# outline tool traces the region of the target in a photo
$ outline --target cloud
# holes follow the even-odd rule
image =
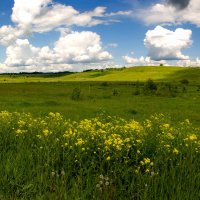
[[[129,65],[138,66],[159,66],[160,64],[167,65],[168,65],[166,61],[163,60],[159,61],[155,61],[153,60],[149,57],[143,57],[143,56],[139,58],[132,57],[128,56],[124,56],[122,57],[125,63]]]
[[[191,0],[167,0],[168,3],[174,6],[179,9],[184,9],[189,5],[190,1]]]
[[[38,69],[38,66],[24,66],[10,67],[4,64],[0,64],[0,73],[11,73],[28,72],[56,72],[69,71],[73,71],[74,67],[76,70],[77,66],[70,65],[66,64],[60,64],[56,65],[56,68],[55,65],[51,65],[47,66],[48,65],[40,66]]]
[[[162,65],[167,66],[173,66],[190,67],[200,67],[200,59],[198,58],[197,58],[194,60],[189,59],[185,60],[178,60],[177,62],[173,61],[168,61],[164,60],[156,61],[153,60],[149,57],[143,57],[143,56],[139,58],[132,57],[128,56],[124,56],[122,57],[125,63],[129,66],[158,66],[162,64]]]
[[[153,60],[184,60],[189,59],[189,57],[182,54],[182,50],[189,47],[192,43],[191,37],[192,33],[192,31],[191,30],[179,28],[174,31],[169,30],[160,26],[158,26],[153,30],[149,30],[146,34],[146,38],[145,36],[144,42],[145,46],[149,49],[148,56]]]
[[[19,39],[13,44],[7,47],[6,53],[7,57],[5,63],[8,67],[27,66],[49,66],[57,64],[65,64],[70,65],[68,64],[91,63],[96,63],[108,61],[112,59],[112,55],[107,52],[103,50],[100,37],[98,34],[88,31],[84,31],[82,32],[72,32],[65,35],[61,35],[59,39],[55,43],[54,47],[51,50],[48,46],[40,47],[35,47],[26,39]],[[39,67],[37,71],[40,71]]]
[[[0,28],[0,45],[8,46],[13,43],[16,39],[26,37],[35,32],[38,33],[48,32],[54,30],[58,28],[71,28],[74,26],[81,26],[85,27],[85,26],[89,27],[94,26],[101,24],[107,24],[119,22],[119,20],[115,19],[116,16],[120,16],[127,15],[130,11],[119,11],[115,13],[106,13],[106,7],[97,7],[90,11],[84,12],[80,12],[71,6],[67,6],[63,4],[56,3],[52,0],[36,0],[32,1],[22,0],[14,0],[14,5],[12,9],[12,13],[11,18],[14,24],[13,26],[9,25],[5,25]]]
[[[0,45],[8,46],[8,45],[16,40],[16,38],[17,38],[23,34],[24,33],[23,30],[17,29],[9,25],[7,27],[6,25],[1,27],[0,28]]]
[[[177,61],[177,66],[193,67],[200,67],[200,59],[198,58],[194,59],[196,60],[189,60],[191,59],[185,60],[181,60]]]
[[[187,0],[181,0],[177,1],[173,0],[168,0],[167,3],[156,3],[149,7],[142,9],[137,10],[135,13],[135,17],[136,17],[143,21],[148,25],[153,24],[162,24],[168,23],[172,24],[189,23],[194,24],[200,27],[200,11],[199,13],[200,7],[199,0],[190,0],[187,5]]]
[[[151,7],[144,9],[140,9],[137,11],[136,12],[135,17],[136,17],[143,21],[148,25],[153,24],[170,23],[177,23],[178,19],[178,18],[175,13],[175,8],[171,6],[167,6],[163,4],[156,4]]]
[[[122,11],[112,12],[108,14],[105,15],[107,16],[132,16],[133,15],[133,11],[129,10],[127,11]]]
[[[47,32],[52,30],[58,27],[63,26],[69,27],[73,25],[82,26],[93,26],[105,23],[104,20],[100,19],[104,16],[106,9],[105,7],[98,7],[91,11],[81,13],[72,7],[57,3],[55,3],[51,0],[36,0],[32,1],[22,0],[15,0],[15,1],[11,18],[16,25],[22,29],[27,30],[31,30],[31,32]]]
[[[11,73],[28,72],[57,72],[66,71],[77,72],[81,72],[85,70],[92,69],[98,69],[115,68],[119,68],[123,67],[122,65],[118,65],[114,62],[112,61],[108,61],[106,62],[94,63],[72,64],[58,64],[34,66],[15,66],[17,67],[12,66],[10,67],[4,64],[0,63],[0,73]]]
[[[21,40],[23,39],[17,39],[15,43],[7,47],[6,52],[7,57],[5,63],[7,66],[12,67],[21,66],[38,65],[39,63],[44,64],[44,63],[41,62],[43,58],[46,58],[45,62],[45,65],[48,61],[47,55],[53,56],[52,55],[48,47],[38,48],[31,45],[27,39]]]
[[[117,48],[118,46],[118,44],[116,43],[110,43],[105,46],[106,50],[108,48]]]
[[[52,0],[36,0],[32,1],[22,0],[14,0],[14,5],[12,14],[11,18],[14,23],[26,32],[28,30],[32,32],[37,32],[41,33],[50,31],[62,26],[67,27],[74,26],[72,25],[79,26],[95,26],[101,24],[107,24],[116,22],[119,20],[114,20],[113,17],[120,16],[125,16],[130,14],[130,11],[119,11],[115,13],[106,13],[106,7],[97,7],[93,10],[82,13],[75,9],[71,6],[67,6],[63,4],[56,3]]]
[[[4,63],[0,63],[0,73],[6,73],[10,72],[8,68]]]
[[[104,49],[108,47],[118,47],[115,43],[102,47],[101,39],[99,35],[93,32],[88,31],[78,32],[72,32],[74,26],[90,27],[102,24],[107,24],[119,22],[118,17],[126,16],[130,15],[130,11],[119,11],[110,13],[106,12],[106,7],[97,7],[90,11],[80,12],[71,6],[66,5],[54,2],[53,0],[36,0],[32,1],[22,0],[14,0],[14,5],[12,9],[11,19],[14,25],[5,25],[0,28],[0,45],[6,46],[6,59],[1,69],[8,70],[13,69],[13,71],[17,70],[38,71],[44,71],[49,69],[54,70],[55,66],[59,69],[69,69],[73,70],[72,66],[80,70],[89,66],[93,67],[102,65],[105,66],[112,61],[112,55]],[[60,31],[60,37],[51,49],[49,46],[37,47],[31,44],[28,39],[31,34],[48,32],[50,31]]]
[[[99,24],[102,24],[107,23],[102,19],[101,19],[106,9],[105,7],[98,7],[93,10],[94,11],[88,12],[80,13],[72,7],[59,4],[56,4],[50,8],[40,15],[35,18],[32,23],[33,31],[38,32],[43,32],[50,31],[57,27],[64,26],[69,27],[74,25],[79,26],[95,26]]]
[[[30,25],[36,17],[41,15],[47,8],[48,4],[51,3],[51,0],[36,0],[32,1],[22,0],[14,0],[14,6],[12,9],[12,15],[11,17],[12,21],[19,25],[19,26],[23,28],[27,26],[29,27]]]
[[[109,60],[113,58],[112,57],[107,51],[104,51],[101,45],[101,39],[99,35],[93,32],[88,31],[85,31],[81,32],[73,32],[62,37],[55,43],[54,52],[58,55],[60,55],[61,61],[62,62],[66,61],[68,63],[89,63]]]

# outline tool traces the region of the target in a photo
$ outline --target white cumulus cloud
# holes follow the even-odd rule
[[[122,57],[125,63],[129,65],[136,66],[159,66],[160,64],[167,65],[168,65],[166,61],[163,60],[159,61],[155,61],[150,58],[151,57],[146,57],[140,56],[142,57],[138,58],[128,56],[124,56]]]
[[[88,11],[80,12],[73,7],[68,5],[59,3],[52,0],[35,0],[31,1],[25,0],[14,0],[11,17],[12,25],[5,25],[0,27],[0,45],[6,46],[6,58],[4,63],[0,65],[1,70],[16,71],[48,71],[48,69],[55,72],[55,69],[68,69],[73,70],[77,67],[79,71],[83,68],[90,66],[94,67],[98,65],[106,66],[112,59],[112,55],[106,51],[106,45],[103,47],[100,36],[96,33],[90,31],[72,32],[74,26],[89,27],[101,24],[107,24],[119,22],[118,18],[124,16],[130,15],[131,11],[118,11],[110,13],[105,10],[108,8],[100,6]],[[60,38],[55,42],[53,47],[47,46],[41,47],[37,47],[31,44],[28,39],[33,33],[40,33],[49,32],[52,31],[60,31]],[[112,47],[116,47],[117,45],[113,43]]]
[[[192,43],[191,36],[192,36],[192,32],[191,30],[179,28],[174,31],[169,30],[160,26],[157,26],[156,28],[147,32],[144,41],[145,46],[147,47],[149,51],[148,55],[153,60],[180,60],[189,59],[189,57],[182,54],[182,50],[189,47]]]
[[[8,46],[8,45],[16,40],[16,38],[17,38],[23,34],[24,33],[23,30],[18,29],[13,27],[9,25],[5,25],[1,27],[0,28],[0,45]]]
[[[84,12],[80,12],[71,6],[67,6],[63,4],[56,3],[52,0],[36,0],[32,1],[22,0],[14,0],[13,12],[11,17],[13,22],[18,26],[26,30],[30,30],[34,32],[41,32],[39,33],[50,31],[58,27],[62,26],[69,27],[73,25],[80,26],[95,26],[99,24],[107,24],[114,21],[111,17],[118,16],[126,16],[131,11],[119,11],[115,13],[106,13],[106,7],[97,7],[93,10]]]
[[[87,27],[95,26],[101,24],[108,24],[118,22],[117,20],[112,17],[121,16],[126,16],[131,11],[119,11],[115,13],[106,13],[106,7],[97,7],[90,11],[80,12],[71,6],[63,5],[65,4],[56,3],[52,0],[35,0],[31,1],[25,0],[14,0],[14,5],[12,11],[11,19],[14,24],[13,26],[9,25],[5,25],[0,28],[0,45],[4,45],[6,46],[10,44],[17,39],[35,32],[38,33],[48,32],[60,27],[69,28],[73,26],[84,26],[82,27],[89,26]]]
[[[135,16],[143,21],[147,24],[162,24],[169,23],[171,24],[188,23],[194,24],[200,27],[200,4],[199,0],[190,0],[188,6],[183,9],[177,9],[177,7],[167,3],[167,1],[163,1],[160,3],[155,3],[149,7],[135,11]]]
[[[96,63],[101,62],[108,61],[112,59],[112,55],[110,54],[102,48],[101,39],[99,35],[95,33],[88,31],[81,32],[72,32],[65,35],[61,35],[58,41],[56,41],[54,46],[51,50],[48,46],[40,47],[35,47],[26,39],[19,39],[13,44],[8,47],[6,52],[7,56],[5,63],[6,65],[11,67],[18,66],[39,66],[60,64],[64,64],[87,63]]]
[[[22,0],[14,0],[14,7],[11,9],[13,10],[12,15],[11,17],[13,22],[14,22],[20,26],[30,25],[36,17],[41,15],[42,11],[43,13],[46,8],[47,10],[47,5],[52,1],[50,0],[36,0],[32,1]]]
[[[200,67],[200,59],[198,58],[194,59],[196,60],[189,60],[191,59],[185,60],[181,60],[177,61],[177,66],[181,66],[192,67]]]
[[[106,51],[104,51],[101,45],[101,40],[99,35],[93,32],[88,31],[85,31],[81,32],[73,32],[65,36],[61,37],[60,38],[55,44],[54,52],[61,58],[60,62],[66,61],[69,63],[74,63],[87,62],[85,63],[91,62],[95,62],[108,60],[112,58],[112,56]]]

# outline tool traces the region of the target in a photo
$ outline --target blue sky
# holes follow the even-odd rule
[[[150,65],[160,65],[161,63],[166,65],[199,66],[200,62],[198,58],[200,48],[199,44],[200,38],[200,8],[198,0],[183,0],[184,4],[179,4],[180,1],[172,0],[103,0],[99,1],[95,0],[35,0],[32,2],[25,0],[7,0],[0,3],[0,72],[39,71],[63,71],[68,70],[75,71],[79,71],[91,68],[119,67],[123,66]]]

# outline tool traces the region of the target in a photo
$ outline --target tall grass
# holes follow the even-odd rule
[[[121,118],[106,116],[100,116],[96,118],[86,119],[79,121],[72,121],[65,119],[58,113],[49,113],[47,116],[34,118],[28,113],[10,113],[5,111],[0,113],[0,199],[82,199],[110,199],[140,199],[144,200],[157,199],[185,199],[200,200],[200,141],[199,128],[194,128],[188,119],[180,123],[172,124],[163,114],[155,115],[148,119],[140,123],[134,120],[126,120]]]

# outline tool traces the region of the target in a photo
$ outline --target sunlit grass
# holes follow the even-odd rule
[[[13,83],[36,82],[66,82],[71,81],[69,82],[86,81],[145,81],[150,78],[156,81],[175,81],[183,79],[187,79],[193,82],[198,82],[200,79],[199,73],[200,69],[199,68],[181,67],[174,67],[176,66],[166,67],[143,66],[141,67],[122,68],[116,69],[94,70],[84,72],[76,73],[67,73],[69,72],[58,74],[23,74],[15,75],[11,74],[7,75],[0,75],[0,83]]]

